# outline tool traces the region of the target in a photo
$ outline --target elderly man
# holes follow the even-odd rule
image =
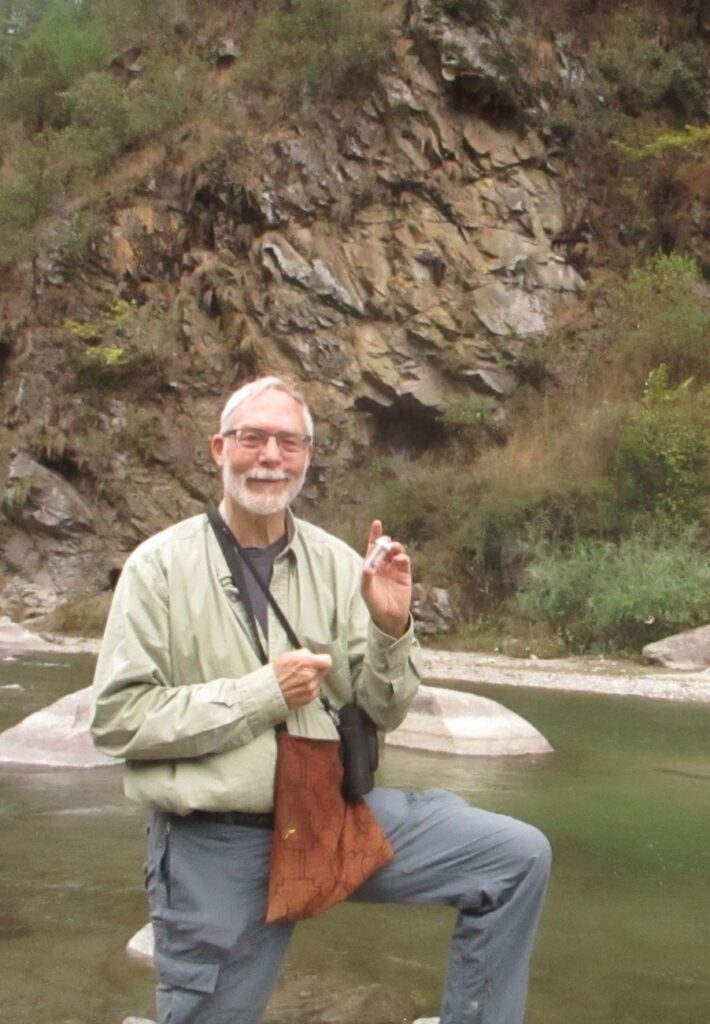
[[[98,749],[125,760],[126,795],[149,809],[146,881],[154,930],[158,1014],[161,1024],[256,1024],[261,1019],[293,927],[289,920],[266,921],[278,728],[296,736],[332,739],[338,735],[320,696],[338,707],[356,697],[380,729],[391,730],[402,721],[419,683],[419,650],[412,632],[410,560],[401,544],[393,543],[379,566],[365,568],[361,557],[327,532],[293,517],[288,507],[301,489],[312,453],[313,422],[303,397],[283,380],[268,376],[245,386],[229,397],[210,447],[223,478],[222,524],[251,568],[235,583],[223,545],[207,514],[183,521],[143,543],[128,559],[117,587],[96,670],[92,730]],[[364,798],[390,843],[394,856],[350,897],[363,902],[439,903],[458,909],[442,1009],[441,1024],[523,1024],[530,955],[549,871],[549,845],[536,828],[469,806],[460,798],[436,789],[417,794],[377,787]],[[369,552],[383,531],[377,520],[370,528]],[[283,619],[302,643],[296,648]]]

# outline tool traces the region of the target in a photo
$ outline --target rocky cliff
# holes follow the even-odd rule
[[[301,381],[315,412],[317,448],[311,478],[302,500],[307,515],[318,519],[320,496],[339,487],[348,502],[348,472],[381,446],[426,447],[440,432],[441,417],[454,396],[487,395],[503,405],[526,377],[535,345],[584,305],[585,289],[600,260],[574,167],[542,116],[546,102],[537,80],[565,90],[581,74],[572,37],[543,36],[515,21],[478,27],[426,0],[395,9],[398,31],[394,61],[369,95],[274,119],[265,118],[253,96],[239,130],[214,140],[197,124],[129,159],[144,162],[146,171],[129,190],[109,178],[102,202],[102,219],[86,256],[75,258],[49,251],[36,266],[33,302],[29,266],[16,265],[0,284],[2,546],[0,611],[22,620],[105,589],[132,545],[162,526],[203,509],[218,493],[207,445],[220,403],[230,389],[257,372],[287,374]],[[229,31],[214,40],[216,89],[224,66],[239,58]]]

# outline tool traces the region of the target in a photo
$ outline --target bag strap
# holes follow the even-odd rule
[[[246,584],[242,567],[242,563],[246,566],[264,594],[286,634],[294,650],[300,650],[303,646],[268,586],[254,566],[218,509],[209,509],[207,516],[224,555],[231,573],[233,582],[241,597],[247,611],[257,652],[263,664],[267,664],[269,659],[261,641],[253,609]],[[320,700],[324,708],[337,725],[337,712],[328,698],[321,693]]]

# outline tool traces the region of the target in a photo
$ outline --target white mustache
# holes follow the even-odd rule
[[[246,475],[247,480],[287,481],[291,479],[290,475],[284,472],[275,471],[264,469],[255,468]]]

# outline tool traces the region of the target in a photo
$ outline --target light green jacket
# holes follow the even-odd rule
[[[125,759],[126,796],[142,804],[183,814],[195,809],[264,812],[272,809],[276,749],[274,725],[287,720],[289,732],[316,738],[337,738],[335,727],[319,701],[289,713],[271,664],[262,665],[250,636],[250,627],[220,548],[205,515],[199,515],[171,527],[140,545],[127,560],[115,592],[93,683],[92,731],[96,746],[106,754]],[[331,654],[334,668],[325,676],[325,691],[337,707],[348,701],[356,688],[359,700],[381,729],[392,730],[403,720],[420,681],[420,652],[412,630],[396,641],[376,629],[359,592],[362,558],[345,544],[319,528],[287,514],[288,545],[275,561],[271,590],[302,643],[313,652]],[[291,647],[282,628],[270,608],[266,648],[271,659]]]

